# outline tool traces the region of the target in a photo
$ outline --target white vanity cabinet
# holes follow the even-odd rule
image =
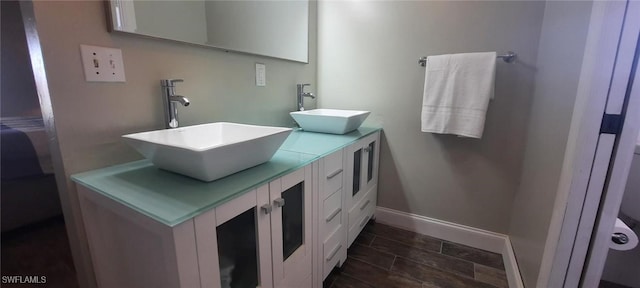
[[[354,135],[297,134],[292,140],[288,150],[282,149],[267,163],[213,182],[201,182],[157,169],[145,161],[132,162],[72,176],[77,183],[80,206],[98,287],[211,288],[251,287],[272,288],[321,288],[323,281],[335,266],[339,266],[346,261],[348,248],[376,210],[380,132],[364,129],[368,135],[354,141]],[[327,140],[327,144],[315,146],[309,144]]]
[[[373,217],[377,201],[377,192],[379,160],[379,147],[380,133],[377,132],[359,140],[346,148],[347,161],[346,170],[346,174],[347,180],[345,185],[347,189],[345,195],[346,208],[348,212],[348,225],[347,240],[348,246],[350,246],[369,220]]]
[[[377,201],[377,191],[379,160],[379,146],[380,132],[375,132],[338,151],[332,153],[318,160],[318,202],[315,206],[319,210],[318,257],[314,262],[317,266],[316,270],[324,280],[335,266],[341,266],[347,258],[347,249],[362,230],[369,219],[373,217]],[[321,281],[316,286],[321,288]]]
[[[213,287],[217,288],[240,287],[312,287],[312,165],[308,165],[258,188],[245,193],[226,203],[173,227],[166,226],[86,188],[79,186],[82,211],[99,287]]]

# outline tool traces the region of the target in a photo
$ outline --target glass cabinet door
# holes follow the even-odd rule
[[[200,269],[200,278],[202,287],[241,288],[273,288],[273,281],[271,259],[271,243],[269,197],[269,187],[265,185],[257,189],[242,195],[222,205],[195,218],[195,226],[198,264]]]
[[[377,184],[379,160],[379,133],[376,133],[359,140],[350,146],[347,150],[348,159],[347,164],[347,180],[346,187],[352,190],[347,195],[346,206],[352,208]]]
[[[310,279],[312,270],[311,245],[311,233],[312,229],[311,216],[311,166],[307,166],[274,181],[269,184],[271,201],[273,208],[271,215],[273,270],[275,287],[307,287],[305,280]]]
[[[344,186],[351,190],[346,192],[347,199],[346,200],[346,205],[349,209],[363,197],[367,191],[367,181],[366,176],[368,156],[366,152],[364,139],[361,139],[351,145],[347,149],[347,153],[348,157],[346,171],[347,169],[347,182]]]

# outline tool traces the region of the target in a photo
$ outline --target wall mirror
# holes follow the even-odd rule
[[[308,63],[308,24],[309,4],[308,0],[294,0],[280,1],[258,0],[251,1],[241,0],[181,0],[168,1],[164,0],[108,0],[110,25],[111,30],[213,47],[233,51],[260,55]]]

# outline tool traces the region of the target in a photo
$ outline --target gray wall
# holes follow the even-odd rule
[[[2,28],[0,41],[1,45],[1,70],[0,114],[2,117],[13,116],[41,116],[40,108],[29,57],[26,40],[18,1],[1,1],[1,22],[0,27]]]
[[[538,42],[545,3],[540,1],[514,1],[504,2],[482,1],[353,1],[347,2],[326,1],[318,3],[318,56],[319,106],[326,108],[341,108],[373,111],[368,122],[381,123],[385,130],[382,144],[379,183],[379,205],[385,207],[502,233],[508,232],[511,206],[519,178],[526,132],[528,112],[532,94]],[[425,69],[417,65],[417,57],[440,54],[487,51],[505,52],[509,50],[517,51],[519,59],[515,64],[497,63],[496,96],[490,103],[483,140],[466,139],[448,135],[439,135],[420,132],[420,116]]]
[[[177,92],[190,98],[192,104],[186,108],[180,107],[181,126],[216,121],[227,121],[286,126],[293,124],[287,112],[295,110],[295,83],[311,83],[316,86],[316,20],[315,6],[312,1],[310,16],[310,63],[306,64],[251,55],[223,52],[225,51],[123,34],[111,34],[107,32],[105,4],[101,1],[33,1],[35,15],[40,36],[55,120],[66,184],[70,208],[76,216],[74,221],[68,222],[69,227],[80,229],[80,233],[71,235],[72,247],[87,250],[78,209],[75,185],[68,179],[71,174],[142,158],[119,138],[122,134],[164,128],[160,86],[159,81],[166,78],[182,78],[186,81],[178,85]],[[85,83],[79,48],[80,44],[122,48],[127,83]],[[255,87],[255,62],[266,63],[267,75],[267,87]],[[307,101],[308,109],[315,106],[315,101]],[[76,264],[88,266],[88,262]]]
[[[223,51],[161,40],[144,38],[126,34],[107,33],[104,4],[99,1],[35,1],[35,12],[43,48],[56,121],[56,127],[68,174],[140,158],[138,154],[121,141],[120,136],[125,133],[164,128],[160,84],[160,79],[181,78],[186,81],[178,85],[177,92],[191,99],[191,107],[179,107],[181,126],[216,121],[230,121],[290,126],[292,122],[287,112],[295,110],[295,83],[316,83],[316,54],[314,48],[310,51],[312,62],[307,64]],[[121,48],[123,53],[127,83],[85,83],[79,50],[79,44]],[[255,87],[255,62],[265,63],[267,68],[267,87]],[[315,18],[312,14],[311,21],[311,48],[315,47]],[[313,101],[308,101],[309,106],[314,106]],[[73,11],[84,11],[79,14]]]
[[[538,275],[558,187],[570,126],[582,63],[591,10],[591,2],[565,1],[549,1],[546,5],[538,55],[535,91],[531,108],[530,117],[521,182],[513,204],[509,233],[523,279],[527,287],[535,287]]]

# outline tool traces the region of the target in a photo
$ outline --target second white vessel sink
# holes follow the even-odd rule
[[[307,131],[334,134],[345,134],[359,128],[360,126],[370,113],[369,111],[342,110],[334,109],[312,109],[314,110],[290,112],[290,114],[303,130]]]
[[[151,160],[154,165],[160,168],[195,178],[204,181],[212,181],[268,161],[290,134],[293,129],[289,128],[250,125],[221,122],[182,127],[174,129],[167,129],[123,135],[126,141],[145,157]]]

